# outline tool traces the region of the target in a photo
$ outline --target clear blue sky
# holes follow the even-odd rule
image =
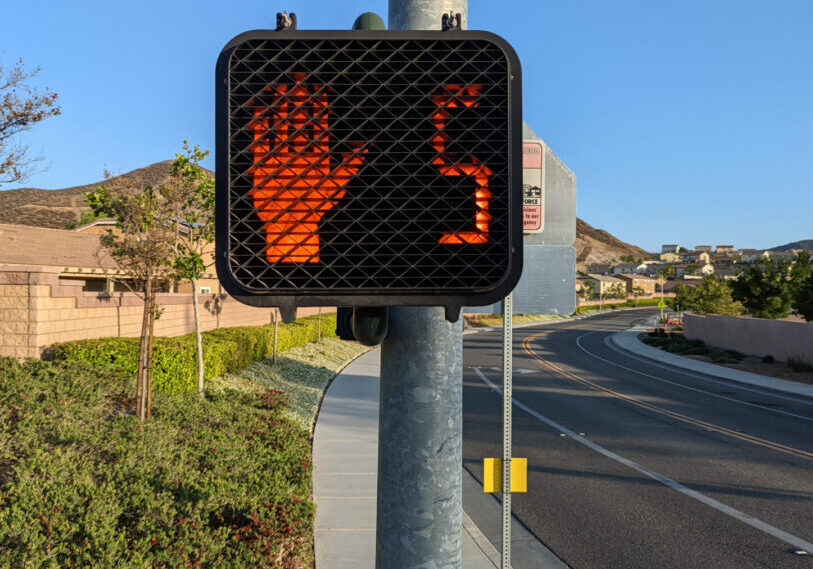
[[[625,240],[654,251],[663,243],[769,247],[813,236],[813,32],[813,0],[693,0],[533,0],[506,2],[469,0],[469,28],[489,30],[505,37],[517,50],[523,66],[524,118],[577,175],[579,217]],[[4,2],[0,59],[6,67],[22,56],[27,66],[42,68],[36,82],[59,92],[63,114],[36,127],[24,139],[49,169],[14,187],[61,188],[98,181],[105,167],[120,173],[173,157],[184,139],[214,150],[214,64],[223,44],[245,30],[273,27],[277,10],[296,11],[300,29],[348,29],[358,14],[372,10],[387,19],[387,1],[321,0],[274,2],[155,1],[107,2],[40,0]]]

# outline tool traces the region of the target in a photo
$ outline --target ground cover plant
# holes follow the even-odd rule
[[[142,424],[135,415],[133,375],[119,366],[68,359],[50,362],[0,359],[0,568],[34,567],[41,568],[186,568],[312,567],[314,505],[311,499],[311,424],[325,385],[336,372],[365,348],[333,339],[304,345],[280,355],[277,367],[267,361],[246,374],[213,379],[201,398],[194,389],[156,393],[151,420]]]
[[[641,337],[641,342],[668,352],[687,356],[691,355],[708,356],[714,363],[737,363],[744,359],[743,354],[733,350],[727,350],[709,347],[700,339],[687,339],[681,331],[665,332],[661,327]]]
[[[346,342],[332,337],[318,342],[312,342],[292,349],[279,358],[276,366],[268,359],[254,363],[244,369],[229,373],[212,381],[209,389],[232,389],[240,391],[256,392],[269,388],[277,389],[287,394],[289,404],[282,412],[312,433],[320,402],[325,390],[336,372],[359,355],[369,349],[355,342]]]

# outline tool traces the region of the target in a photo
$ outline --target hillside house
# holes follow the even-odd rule
[[[678,244],[663,244],[661,247],[661,253],[678,253],[680,248]]]
[[[711,263],[711,256],[709,252],[705,251],[696,251],[682,254],[680,261],[683,264],[701,264],[703,265]]]
[[[623,262],[625,263],[619,263],[612,266],[611,271],[612,275],[625,274],[631,274],[636,272],[639,266],[639,263]]]
[[[701,278],[704,276],[714,273],[714,266],[709,263],[704,263],[700,264],[694,263],[682,263],[675,266],[676,274],[678,278],[694,277]]]
[[[656,284],[657,280],[643,275],[623,274],[619,274],[618,278],[623,280],[626,286],[627,294],[634,296],[636,289],[644,291],[639,294],[647,296],[652,295],[655,293]]]
[[[734,251],[734,246],[732,245],[717,245],[715,249],[715,252],[719,254],[729,253],[733,253]]]
[[[678,263],[681,259],[681,255],[675,252],[665,252],[659,255],[660,262],[669,263]]]
[[[611,271],[612,265],[607,263],[603,263],[601,264],[596,264],[588,265],[587,270],[588,274],[607,274]]]
[[[733,267],[715,267],[714,274],[718,277],[725,280],[736,280],[742,271],[740,268],[736,268],[732,266]]]
[[[763,251],[752,249],[742,249],[741,252],[741,263],[755,263],[767,261],[770,259],[768,251]]]
[[[767,251],[770,260],[774,262],[778,262],[783,261],[783,262],[792,263],[795,259],[798,250],[792,250],[790,251]]]
[[[711,255],[711,263],[716,267],[729,266],[733,266],[737,261],[733,255],[729,254],[720,254],[716,253]]]
[[[702,252],[711,253],[712,251],[712,246],[710,245],[697,245],[693,248],[695,252]]]

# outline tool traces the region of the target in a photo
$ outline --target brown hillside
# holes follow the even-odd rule
[[[0,223],[6,223],[62,229],[70,227],[78,222],[82,211],[90,209],[84,204],[84,192],[94,190],[102,181],[87,185],[57,190],[46,190],[29,188],[14,190],[0,191]],[[584,271],[587,265],[615,261],[621,256],[632,255],[638,258],[648,258],[652,256],[640,248],[623,242],[604,230],[596,229],[581,219],[577,219],[576,236],[577,269]],[[164,182],[168,178],[170,161],[164,161],[126,173],[118,177],[136,185],[157,185]]]
[[[596,229],[582,220],[577,218],[575,249],[577,254],[577,270],[586,271],[587,265],[594,264],[609,263],[617,260],[622,256],[632,255],[636,258],[647,259],[652,258],[651,254],[636,246],[623,242],[606,231],[601,229]]]
[[[48,190],[28,188],[0,191],[0,223],[5,223],[61,229],[67,228],[78,222],[82,211],[90,209],[84,204],[84,194],[95,189],[104,182],[100,181],[92,184],[63,189]],[[164,161],[115,177],[140,186],[160,184],[168,179],[170,161]]]

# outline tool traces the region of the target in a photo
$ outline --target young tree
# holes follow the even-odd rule
[[[0,185],[25,180],[33,173],[33,164],[39,158],[29,156],[28,147],[21,145],[14,145],[12,139],[21,132],[29,130],[33,125],[46,119],[60,114],[61,110],[56,102],[58,97],[57,93],[50,91],[47,87],[41,92],[29,84],[29,80],[35,76],[40,70],[26,71],[20,59],[11,69],[5,69],[0,65]]]
[[[604,295],[608,298],[621,299],[626,298],[626,289],[624,284],[620,283],[615,283],[610,285]]]
[[[811,273],[798,289],[794,298],[793,305],[795,312],[809,322],[813,321],[813,273]]]
[[[637,285],[633,287],[632,291],[634,295],[635,301],[635,306],[638,306],[638,300],[640,295],[643,295],[647,292],[639,285]]]
[[[788,272],[788,279],[791,290],[791,294],[795,298],[798,294],[800,290],[804,285],[811,273],[811,257],[809,252],[804,251],[797,252]]]
[[[762,318],[786,318],[790,312],[793,296],[789,278],[789,268],[787,263],[783,262],[776,264],[772,262],[750,266],[732,285],[732,294],[734,299],[742,302],[746,311],[754,316]]]
[[[807,321],[813,321],[813,271],[810,264],[811,259],[810,254],[806,251],[799,251],[790,270],[790,285],[793,298],[792,306],[795,312],[801,316]]]
[[[151,402],[152,356],[154,321],[161,315],[156,302],[156,285],[170,281],[176,276],[172,262],[175,239],[175,227],[172,220],[177,210],[165,186],[154,188],[150,186],[138,187],[122,179],[112,180],[85,196],[86,202],[96,213],[103,213],[117,220],[117,231],[109,230],[99,238],[102,247],[131,279],[127,284],[138,294],[144,303],[136,389],[136,412],[142,422],[150,417]]]
[[[727,282],[714,275],[710,275],[703,278],[700,285],[692,287],[688,287],[682,284],[675,287],[675,304],[683,309],[700,314],[715,314],[735,316],[742,313],[742,306],[732,298],[731,288]]]
[[[584,280],[582,284],[579,295],[582,299],[587,301],[592,300],[595,294],[595,281],[589,280]]]
[[[171,166],[168,192],[177,208],[175,220],[176,236],[173,263],[178,278],[189,279],[192,284],[193,311],[195,324],[198,371],[198,393],[203,396],[204,380],[204,367],[200,315],[198,303],[198,279],[202,277],[208,268],[204,259],[204,254],[210,252],[214,238],[214,179],[200,166],[200,162],[208,155],[208,151],[203,151],[197,146],[190,148],[187,140],[183,142],[183,154],[177,154]]]

